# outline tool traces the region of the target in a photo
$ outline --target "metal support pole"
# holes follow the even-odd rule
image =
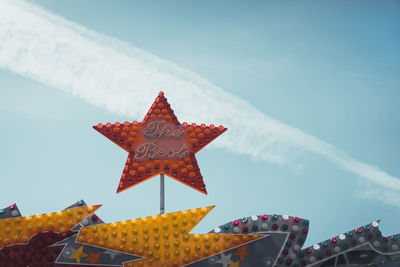
[[[165,190],[164,177],[164,173],[160,174],[160,214],[164,214],[165,212]]]

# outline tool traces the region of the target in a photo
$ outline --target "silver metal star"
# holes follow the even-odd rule
[[[115,251],[109,250],[105,251],[102,253],[105,254],[109,255],[112,261],[114,260],[116,256],[121,255],[121,253]]]
[[[215,261],[215,263],[219,263],[223,265],[223,267],[227,267],[231,262],[231,258],[232,254],[226,254],[228,255],[222,254],[221,253],[221,258],[219,260]]]

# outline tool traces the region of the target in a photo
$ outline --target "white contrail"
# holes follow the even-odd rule
[[[367,196],[377,196],[382,202],[400,207],[400,200],[398,196],[400,191],[400,180],[373,166],[359,162],[335,147],[297,129],[284,124],[264,114],[246,102],[230,94],[201,77],[172,63],[125,43],[96,33],[26,2],[0,0],[0,67],[37,81],[49,87],[61,89],[83,99],[89,103],[134,118],[141,118],[159,90],[164,90],[179,117],[190,122],[198,122],[221,123],[230,129],[223,137],[217,140],[216,144],[237,153],[244,154],[269,162],[282,165],[292,161],[294,152],[306,151],[321,155],[344,169],[372,183],[381,193],[368,192]]]

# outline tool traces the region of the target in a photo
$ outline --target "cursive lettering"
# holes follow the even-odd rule
[[[156,142],[146,142],[141,144],[136,147],[135,152],[134,158],[139,161],[143,160],[152,159],[158,159],[162,158],[173,159],[178,159],[185,158],[189,152],[189,148],[186,144],[182,144],[181,146],[176,149],[158,145]]]
[[[144,135],[148,138],[152,138],[173,137],[179,137],[183,136],[184,132],[184,129],[180,126],[176,126],[168,123],[167,121],[163,120],[152,120],[147,126],[147,127],[144,132]]]

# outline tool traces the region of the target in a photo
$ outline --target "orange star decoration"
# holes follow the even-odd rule
[[[84,259],[87,261],[91,264],[101,263],[100,262],[100,257],[102,253],[103,252],[95,253],[92,251],[90,251],[89,254],[90,255],[86,258]]]
[[[216,127],[213,125],[207,126],[204,124],[199,125],[195,124],[180,123],[174,113],[166,99],[161,91],[142,122],[135,121],[131,123],[126,121],[121,125],[118,121],[114,124],[108,123],[104,125],[100,123],[92,128],[94,128],[129,153],[126,163],[117,191],[118,193],[142,182],[152,177],[163,173],[203,193],[207,194],[206,188],[195,157],[196,153],[228,129],[222,126]]]
[[[232,254],[235,255],[236,255],[240,257],[240,260],[241,262],[244,261],[244,257],[246,256],[250,256],[250,255],[247,250],[247,245],[244,245],[244,246],[237,248],[237,250]]]
[[[77,249],[72,247],[73,253],[69,258],[70,259],[75,259],[77,263],[80,263],[82,257],[83,258],[84,258],[88,256],[87,254],[83,252],[83,246],[81,246]]]
[[[31,237],[40,232],[48,231],[52,231],[61,233],[65,233],[70,230],[76,225],[100,207],[102,205],[98,205],[94,206],[90,206],[73,208],[53,213],[41,214],[32,216],[11,218],[0,220],[0,229],[5,229],[0,232],[0,249],[6,246],[27,243]]]
[[[108,224],[90,226],[81,228],[77,239],[78,242],[131,254],[138,255],[144,257],[143,259],[125,263],[125,267],[148,266],[182,266],[228,250],[247,243],[262,237],[258,235],[206,234],[188,234],[209,212],[214,206],[182,211]]]

